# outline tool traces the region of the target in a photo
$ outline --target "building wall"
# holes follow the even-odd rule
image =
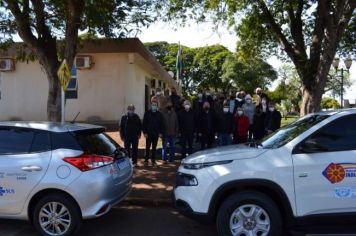
[[[20,119],[33,120],[46,120],[46,111],[48,91],[48,82],[44,71],[37,62],[18,62],[16,65],[16,70],[9,72],[0,72],[0,89],[1,93],[0,108],[0,120]]]
[[[136,107],[136,111],[142,119],[145,106],[145,90],[146,78],[152,78],[152,75],[136,63],[130,64],[127,53],[116,54],[102,53],[96,53],[94,54],[85,54],[93,57],[94,66],[90,69],[77,70],[78,90],[78,99],[67,99],[66,106],[66,120],[71,121],[79,111],[80,113],[76,121],[92,122],[103,121],[118,121],[122,115],[126,111],[127,105],[133,103]],[[44,72],[36,61],[27,63],[16,63],[16,70],[12,72],[1,73],[1,81],[0,88],[1,92],[0,109],[0,120],[7,120],[17,118],[24,120],[46,120],[46,112],[48,89],[48,83]]]

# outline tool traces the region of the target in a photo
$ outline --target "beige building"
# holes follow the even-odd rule
[[[103,39],[85,42],[78,50],[76,61],[76,68],[72,70],[72,78],[66,96],[66,120],[70,121],[80,112],[77,121],[100,123],[106,123],[117,122],[126,110],[127,105],[133,103],[136,107],[136,111],[142,119],[145,110],[148,106],[149,100],[153,90],[158,87],[165,88],[175,87],[179,90],[178,85],[153,56],[137,38],[121,39],[123,40]],[[10,49],[6,52],[0,52],[0,90],[1,94],[0,105],[0,120],[47,120],[46,116],[48,89],[48,83],[43,69],[37,61],[20,62],[15,60],[16,56],[14,50]]]

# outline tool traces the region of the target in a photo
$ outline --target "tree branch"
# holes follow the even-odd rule
[[[312,35],[312,40],[310,50],[310,68],[316,68],[320,61],[321,48],[324,37],[325,21],[323,15],[323,11],[327,10],[322,5],[318,4],[317,9],[315,22],[314,29]]]
[[[85,4],[84,0],[67,0],[67,4],[66,14],[67,16],[65,37],[66,37],[65,43],[64,56],[70,66],[73,64],[73,61],[76,53],[78,34],[79,27],[81,22],[81,18],[83,13]]]
[[[25,43],[34,48],[37,49],[38,47],[36,39],[31,30],[31,27],[28,15],[29,10],[28,9],[28,0],[24,0],[24,13],[22,13],[17,2],[13,0],[5,0],[5,1],[8,5],[9,9],[12,13],[14,16],[16,20],[18,32],[19,36],[23,39]]]
[[[301,17],[302,12],[303,10],[304,2],[303,0],[299,0],[298,7],[296,14],[294,14],[294,11],[293,2],[289,2],[287,9],[290,21],[291,35],[295,43],[296,54],[301,55],[299,56],[305,59],[307,58],[307,56],[305,47],[305,43],[303,33],[303,23]]]
[[[286,37],[283,33],[281,27],[277,24],[268,8],[263,0],[259,0],[258,3],[265,17],[266,21],[266,23],[270,26],[272,31],[275,35],[279,41],[282,46],[283,46],[285,51],[292,60],[295,65],[298,69],[299,72],[305,64],[300,61],[300,59],[299,55],[295,52],[293,45],[288,41]]]
[[[38,36],[39,39],[52,37],[51,36],[50,31],[47,25],[46,24],[45,15],[45,11],[44,13],[45,6],[42,0],[31,0],[32,4],[33,4],[36,20],[36,28]]]

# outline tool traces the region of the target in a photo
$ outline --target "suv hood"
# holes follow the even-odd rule
[[[267,149],[263,149],[247,147],[246,145],[230,145],[230,146],[215,148],[197,152],[182,160],[183,163],[203,163],[219,161],[230,160],[237,160],[241,159],[254,158],[262,154],[267,151]]]

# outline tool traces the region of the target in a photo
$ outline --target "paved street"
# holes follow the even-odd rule
[[[89,220],[84,222],[82,229],[79,235],[94,236],[102,235],[109,236],[114,235],[137,236],[145,235],[146,236],[157,236],[161,235],[168,236],[178,236],[185,235],[196,236],[201,235],[212,236],[216,235],[215,227],[210,225],[203,225],[179,215],[178,213],[171,208],[163,207],[156,208],[130,207],[122,207],[114,209],[108,214],[98,219]],[[34,229],[28,222],[24,221],[0,220],[0,236],[33,236],[37,235]]]
[[[192,236],[216,236],[216,229],[214,225],[201,224],[182,216],[170,207],[148,207],[126,206],[122,206],[113,209],[110,213],[100,218],[91,220],[85,221],[79,235],[92,236],[104,235],[107,236],[121,235],[130,236],[181,236],[185,235]],[[0,219],[0,236],[38,236],[33,227],[26,221],[7,220]],[[284,232],[283,236],[303,236],[306,234],[293,232]],[[308,234],[310,236],[341,236],[341,234]],[[355,236],[356,234],[342,234],[344,236]]]

